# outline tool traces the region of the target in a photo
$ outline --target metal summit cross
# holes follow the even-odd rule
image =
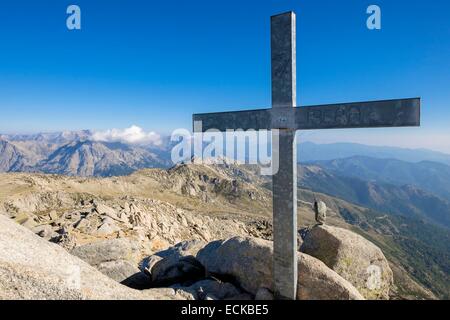
[[[274,246],[273,269],[275,298],[280,299],[296,299],[297,293],[297,177],[296,130],[349,128],[394,127],[420,126],[420,98],[316,106],[296,107],[296,17],[294,11],[271,17],[272,109],[247,111],[201,114],[193,115],[194,132],[205,132],[211,129],[223,131],[240,129],[245,130],[273,130],[278,132],[279,143],[272,143],[272,159],[279,159],[278,170],[273,176],[273,230]],[[200,123],[201,129],[196,125]]]

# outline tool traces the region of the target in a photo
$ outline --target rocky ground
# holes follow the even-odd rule
[[[0,298],[120,299],[124,298],[151,299],[271,299],[273,287],[270,259],[272,252],[270,213],[271,193],[265,186],[267,181],[259,177],[255,169],[226,164],[222,166],[196,165],[181,165],[168,170],[144,170],[129,176],[99,179],[36,174],[2,174],[0,181],[0,211],[6,218],[0,218],[1,230],[9,230],[0,234],[0,271],[3,281],[0,287]],[[299,245],[299,299],[388,299],[394,286],[392,271],[381,250],[363,237],[342,228],[342,224],[331,203],[329,211],[330,222],[336,226],[316,226],[301,230]],[[298,208],[302,218],[312,226],[312,207],[307,201]],[[81,285],[74,288],[67,282],[73,274],[66,270],[79,270]]]
[[[2,230],[0,237],[0,298],[5,299],[162,299],[207,300],[228,299],[232,300],[273,299],[272,268],[266,261],[272,256],[272,245],[270,241],[254,238],[234,237],[223,241],[219,240],[207,243],[200,240],[184,242],[145,258],[138,269],[132,264],[139,252],[139,248],[130,239],[119,239],[105,240],[74,248],[70,253],[59,246],[39,238],[31,232],[6,217],[0,217],[0,226]],[[363,295],[349,282],[319,260],[309,255],[299,252],[299,280],[298,299],[364,299]]]

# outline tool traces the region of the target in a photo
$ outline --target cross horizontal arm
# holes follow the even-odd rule
[[[240,129],[245,130],[272,130],[271,121],[271,109],[260,109],[256,110],[214,113],[198,114],[193,114],[194,128],[194,132],[204,132],[213,129],[223,132],[227,130],[236,130]],[[201,123],[201,127],[199,127],[199,123]]]
[[[395,127],[407,127],[420,126],[420,98],[415,98],[411,99],[403,99],[365,102],[329,105],[314,106],[299,108],[300,112],[296,112],[294,129],[324,129],[347,128]]]
[[[352,103],[288,108],[279,108],[232,112],[201,114],[193,115],[194,122],[201,123],[201,127],[194,128],[195,132],[204,132],[211,129],[221,131],[242,129],[247,130],[251,129],[258,130],[284,129],[297,130],[324,129],[351,128],[392,127],[405,127],[420,126],[420,97],[410,99],[403,99]]]

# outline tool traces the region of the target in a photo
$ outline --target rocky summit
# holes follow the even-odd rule
[[[272,260],[271,205],[270,183],[258,174],[257,168],[225,162],[221,164],[182,164],[167,170],[151,169],[139,171],[127,176],[104,178],[86,178],[55,175],[18,173],[2,174],[0,181],[0,237],[1,299],[193,299],[200,300],[255,299],[262,300],[273,299]],[[305,202],[299,202],[299,221],[298,284],[297,299],[336,299],[352,300],[393,298],[399,290],[394,278],[399,268],[386,258],[380,247],[349,229],[355,229],[341,217],[342,207],[355,214],[361,209],[332,198],[299,189]],[[327,216],[326,224],[315,225],[314,199],[319,196]],[[402,278],[415,290],[427,291],[409,278]]]
[[[202,249],[198,242],[185,243],[158,253],[163,256],[152,265],[147,265],[141,270],[133,270],[131,262],[133,249],[124,241],[112,240],[73,251],[79,258],[72,255],[59,246],[41,239],[25,228],[4,217],[0,217],[0,226],[2,230],[0,237],[0,298],[5,299],[203,299],[207,300],[226,299],[252,299],[266,289],[266,297],[271,297],[271,271],[266,262],[272,251],[270,242],[251,238],[235,238],[206,244]],[[299,274],[305,281],[300,282],[298,297],[312,299],[363,299],[356,289],[348,282],[316,259],[299,253]],[[130,289],[125,286],[127,280],[134,285],[139,285],[141,290]],[[228,262],[220,268],[216,266],[224,261]],[[112,263],[114,267],[105,267],[104,263]],[[88,262],[97,267],[90,266]],[[135,281],[129,281],[134,277]]]
[[[61,247],[39,238],[30,231],[4,216],[0,216],[0,266],[0,299],[7,299],[133,299],[171,299],[175,297],[170,291],[153,290],[139,291],[128,288],[106,276],[82,260],[71,255]]]
[[[349,231],[335,227],[318,225],[307,232],[300,250],[304,253],[308,254],[322,261],[329,267],[352,283],[366,298],[373,299],[389,299],[389,291],[393,284],[393,276],[392,271],[385,257],[379,248],[359,235]]]

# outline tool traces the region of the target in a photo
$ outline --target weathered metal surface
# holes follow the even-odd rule
[[[297,154],[296,133],[292,130],[276,130],[271,135],[279,134],[279,144],[273,144],[272,151],[272,159],[278,160],[279,171],[273,176],[273,236],[274,240],[273,261],[274,287],[274,294],[277,299],[288,299],[295,300],[297,295],[297,280],[298,276],[297,263]]]
[[[295,129],[299,130],[316,129],[355,128],[394,127],[420,126],[420,98],[414,98],[412,99],[404,99],[366,102],[317,106],[296,108],[295,117]]]
[[[216,129],[220,131],[225,131],[229,129],[238,130],[236,129],[248,130],[252,129],[259,130],[264,130],[262,129],[272,130],[270,109],[262,109],[258,110],[242,111],[199,114],[193,114],[193,121],[196,122],[201,121],[202,125],[202,131],[205,132],[211,129]]]
[[[292,107],[296,105],[296,16],[294,12],[289,12],[271,17],[271,53],[272,97],[272,107]]]
[[[230,129],[256,130],[287,129],[298,130],[321,129],[356,128],[420,126],[420,110],[421,102],[419,97],[418,98],[404,99],[338,104],[299,107],[295,108],[288,107],[247,111],[203,114],[194,115],[194,120],[202,121],[204,131],[211,129],[216,129],[223,131]]]
[[[278,161],[278,171],[273,177],[272,187],[273,191],[273,236],[274,240],[273,255],[274,294],[277,299],[286,299],[295,300],[297,295],[297,178],[296,170],[297,166],[295,130],[280,130],[272,132],[272,136],[279,134],[279,143],[273,145],[272,161]],[[296,17],[293,11],[271,17],[271,56],[272,78],[272,109],[269,114],[277,110],[280,116],[276,119],[276,123],[272,123],[274,117],[270,116],[270,123],[272,127],[279,124],[280,128],[286,126],[291,119],[283,117],[283,108],[292,112],[296,103]]]

